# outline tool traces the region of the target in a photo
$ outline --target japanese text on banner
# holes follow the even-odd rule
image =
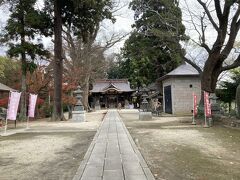
[[[204,91],[204,104],[205,116],[209,118],[210,116],[211,118],[211,107],[209,99],[209,93],[208,93]]]
[[[193,113],[195,117],[197,114],[197,94],[196,96],[193,92]]]

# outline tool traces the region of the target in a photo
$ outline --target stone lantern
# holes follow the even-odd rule
[[[143,112],[147,112],[148,110],[148,104],[149,106],[147,99],[148,95],[147,94],[147,89],[144,87],[142,90],[142,95],[141,96],[142,100],[141,104],[141,108]]]
[[[212,116],[213,120],[217,120],[221,118],[221,109],[219,103],[217,101],[218,98],[215,94],[214,92],[213,94],[211,94],[209,98],[210,100],[211,106]],[[212,123],[213,122],[209,122],[210,126]]]
[[[76,91],[73,92],[75,97],[77,98],[77,102],[75,106],[74,107],[72,114],[72,120],[79,122],[84,122],[85,120],[85,114],[84,107],[82,101],[82,95],[83,91],[80,88],[80,86],[78,86]]]
[[[148,89],[145,87],[141,89],[141,94],[142,94],[141,96],[142,100],[141,104],[141,108],[139,112],[139,120],[151,120],[152,118],[152,112],[149,111],[149,104],[147,100],[148,94],[147,95]]]

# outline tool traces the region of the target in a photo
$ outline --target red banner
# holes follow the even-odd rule
[[[196,116],[197,116],[197,94],[196,96],[193,92],[193,115]]]
[[[204,91],[204,104],[205,116],[209,118],[210,116],[211,118],[211,105],[209,99],[209,93],[208,93]]]

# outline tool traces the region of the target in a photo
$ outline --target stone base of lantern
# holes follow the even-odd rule
[[[72,114],[72,120],[76,122],[85,122],[86,120],[85,115],[85,111],[73,111]]]
[[[152,120],[152,112],[142,112],[144,111],[141,112],[140,110],[139,115],[139,120],[145,121],[150,120]]]
[[[101,109],[100,105],[96,105],[95,108],[95,110],[101,110]]]

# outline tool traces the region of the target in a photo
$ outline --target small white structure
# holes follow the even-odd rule
[[[192,113],[193,107],[193,94],[194,92],[197,96],[198,100],[199,103],[201,92],[201,85],[200,76],[198,72],[195,68],[188,64],[183,64],[178,67],[169,73],[162,77],[157,80],[158,84],[161,84],[163,89],[163,111],[166,113],[177,115],[187,115]]]

